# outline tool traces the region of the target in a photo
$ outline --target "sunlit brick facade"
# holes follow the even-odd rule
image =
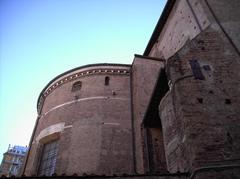
[[[106,64],[97,64],[77,68],[62,74],[51,81],[44,89],[40,95],[38,102],[38,117],[30,144],[31,148],[25,165],[24,174],[29,175],[40,175],[41,163],[45,148],[49,142],[58,141],[55,152],[56,158],[52,157],[51,164],[54,168],[51,173],[70,175],[74,174],[81,175],[122,175],[129,175],[137,177],[141,174],[148,178],[155,174],[161,179],[182,179],[193,178],[197,179],[216,178],[239,178],[240,174],[240,79],[240,39],[239,35],[240,23],[240,0],[169,0],[166,5],[143,55],[135,55],[132,65]]]

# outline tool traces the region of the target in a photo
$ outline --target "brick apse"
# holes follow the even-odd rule
[[[156,26],[143,55],[135,55],[132,65],[110,64],[96,64],[80,67],[64,73],[53,79],[41,92],[38,102],[38,117],[30,143],[30,148],[23,173],[28,176],[35,175],[41,175],[64,174],[69,176],[75,174],[80,175],[105,175],[109,176],[118,175],[122,178],[134,177],[139,178],[194,178],[198,179],[213,178],[240,178],[240,51],[240,0],[169,0]]]

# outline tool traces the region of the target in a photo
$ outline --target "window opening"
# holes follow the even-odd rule
[[[164,173],[167,171],[167,167],[165,153],[163,138],[162,126],[158,127],[151,128],[147,127],[143,129],[144,131],[144,143],[144,150],[146,151],[147,157],[144,162],[146,162],[146,168],[148,172],[153,173],[160,173],[160,172]]]
[[[82,82],[80,81],[78,81],[74,83],[72,87],[72,92],[79,91],[80,90],[82,86]]]
[[[105,78],[105,85],[108,86],[109,84],[110,78],[111,77],[107,76]]]
[[[41,161],[40,163],[38,175],[41,176],[45,175],[46,176],[51,176],[55,171],[56,162],[58,149],[58,140],[56,140],[51,142],[50,142],[44,145],[43,147]]]
[[[197,60],[191,60],[189,61],[194,77],[196,78],[194,79],[205,80],[205,78],[202,73],[200,64],[199,64]]]

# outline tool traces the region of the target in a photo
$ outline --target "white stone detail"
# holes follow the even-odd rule
[[[72,103],[76,103],[76,101],[78,102],[83,101],[97,99],[108,99],[111,97],[101,96],[97,96],[95,97],[81,98],[82,99],[74,100],[70,101],[59,105],[52,108],[48,111],[41,115],[43,116],[48,114],[48,113],[53,111],[61,107],[72,104]],[[110,99],[117,100],[129,100],[129,98],[114,98],[116,97]]]
[[[63,122],[59,123],[58,123],[50,126],[42,130],[36,138],[35,141],[36,142],[38,143],[41,139],[52,134],[63,131],[64,129],[65,123]],[[66,127],[68,127],[67,125]]]

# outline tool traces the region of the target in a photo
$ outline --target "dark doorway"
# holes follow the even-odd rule
[[[161,120],[159,116],[159,105],[162,99],[166,94],[169,90],[167,75],[166,74],[165,69],[161,69],[159,75],[158,79],[155,86],[147,111],[144,118],[142,132],[144,143],[144,153],[145,155],[144,164],[146,171],[146,172],[155,173],[166,173],[167,171],[164,142],[163,135],[163,131],[161,123]]]

